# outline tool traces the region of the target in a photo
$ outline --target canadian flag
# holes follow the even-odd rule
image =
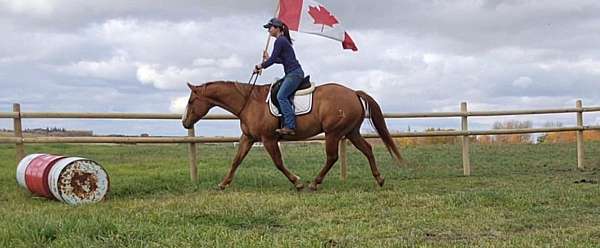
[[[345,30],[340,24],[337,18],[327,9],[321,4],[312,0],[280,0],[278,18],[286,24],[290,30],[322,36],[342,42],[343,49],[350,49],[354,51],[358,50],[354,42]]]

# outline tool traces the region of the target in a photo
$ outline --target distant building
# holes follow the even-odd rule
[[[67,130],[64,128],[59,128],[53,127],[55,128],[44,128],[26,129],[22,132],[25,134],[29,134],[41,136],[48,136],[69,137],[76,137],[89,136],[93,136],[93,131],[89,130]]]

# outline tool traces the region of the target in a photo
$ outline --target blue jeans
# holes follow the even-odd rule
[[[282,114],[284,121],[284,126],[291,129],[296,129],[296,122],[294,108],[292,104],[291,99],[296,90],[304,78],[304,73],[302,69],[298,68],[286,74],[283,81],[281,86],[277,94],[277,99],[279,103]]]

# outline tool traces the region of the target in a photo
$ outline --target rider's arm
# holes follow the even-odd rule
[[[267,68],[273,64],[274,63],[282,63],[281,57],[280,59],[279,56],[281,52],[283,44],[281,39],[277,38],[274,44],[274,46],[273,51],[269,59],[268,59],[261,64],[261,68]]]

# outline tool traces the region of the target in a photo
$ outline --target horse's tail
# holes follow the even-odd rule
[[[389,132],[382,112],[380,107],[374,99],[366,93],[362,91],[355,91],[359,98],[363,100],[366,104],[366,111],[370,120],[372,125],[376,130],[378,134],[386,146],[390,154],[396,161],[398,165],[403,164],[404,161]]]

